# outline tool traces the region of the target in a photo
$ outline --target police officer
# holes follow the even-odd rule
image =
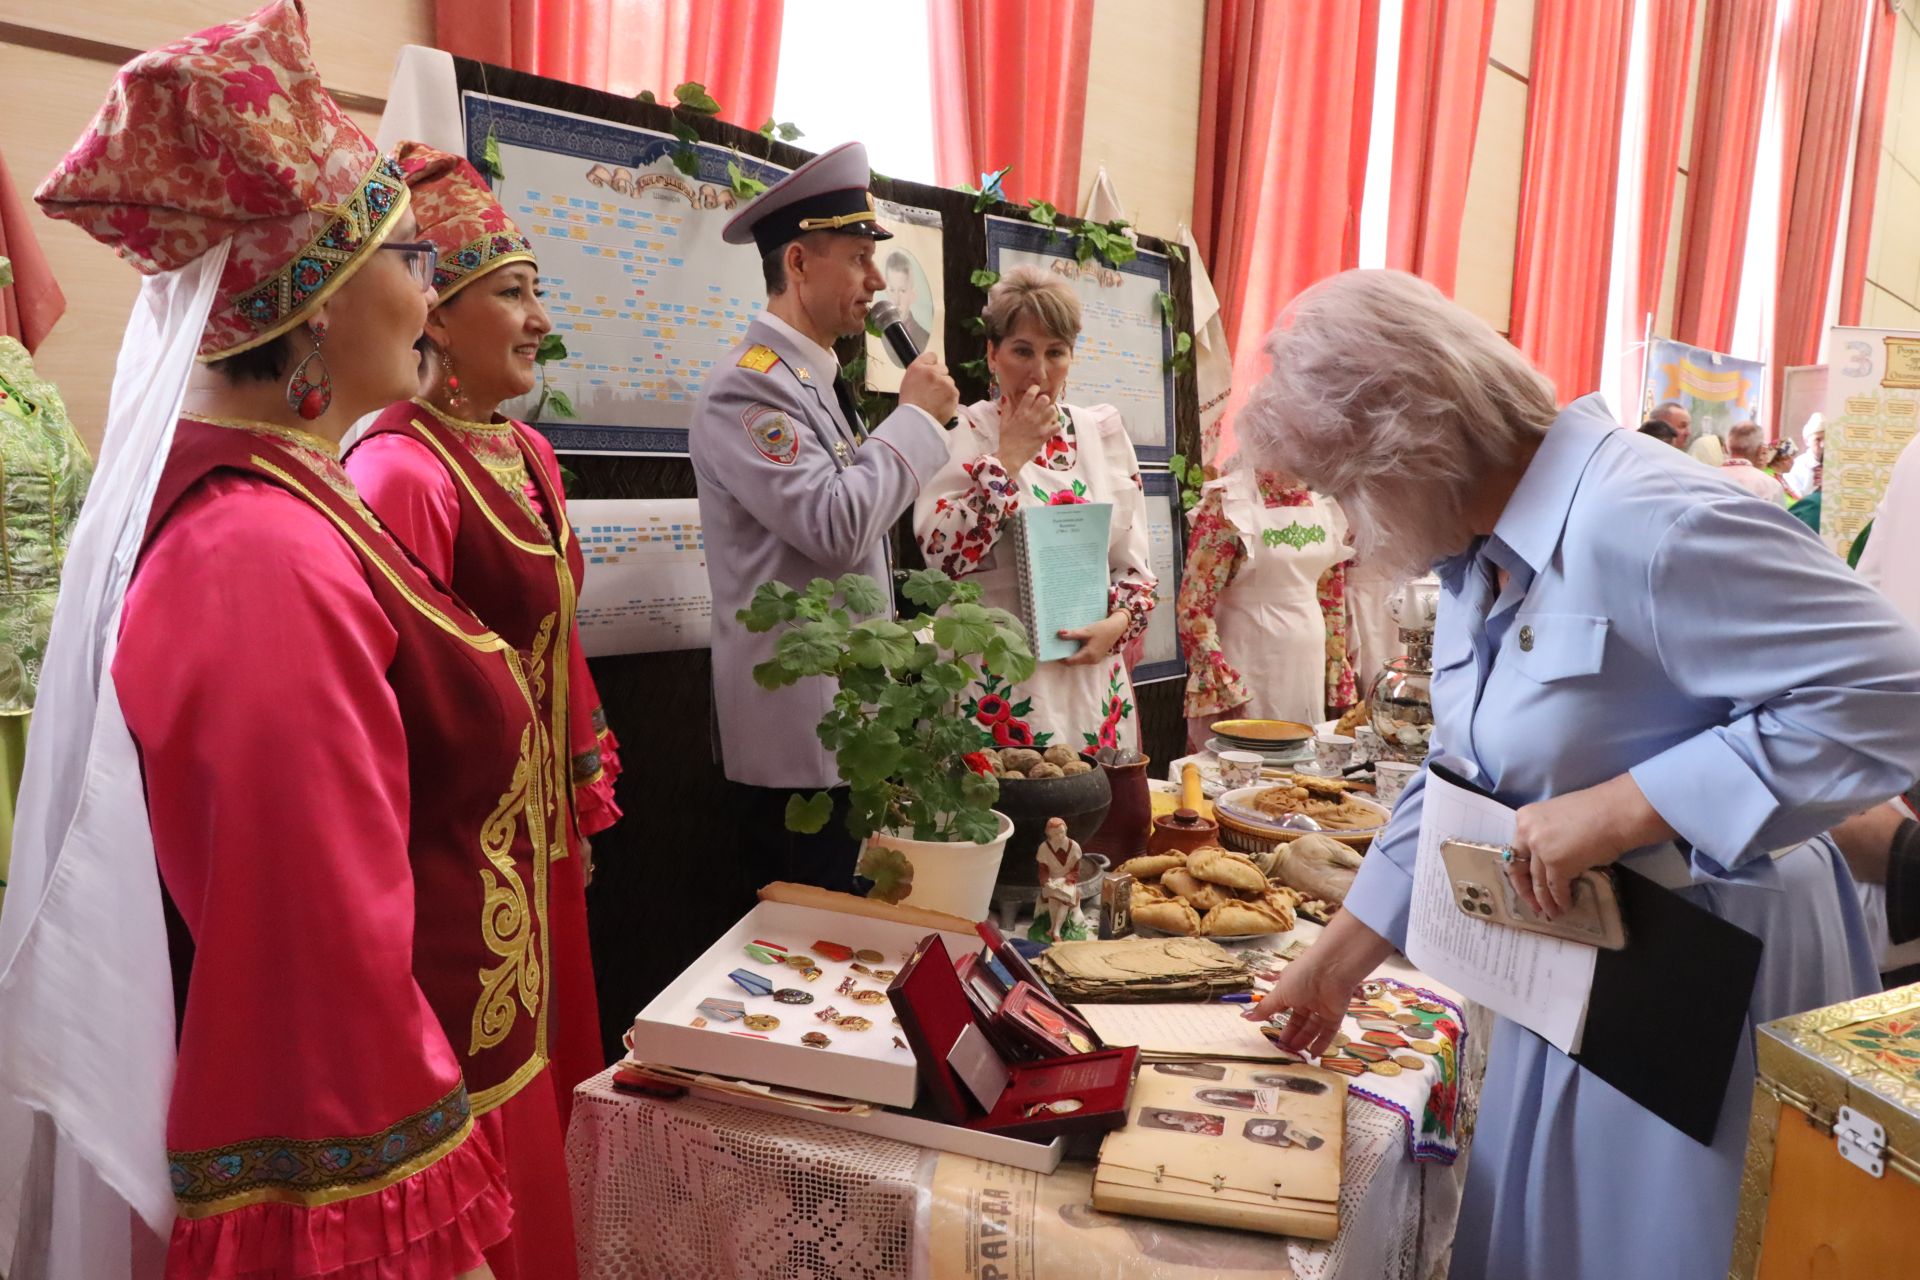
[[[888,588],[888,531],[949,456],[943,427],[958,411],[958,390],[937,354],[928,350],[904,372],[897,410],[869,432],[831,348],[837,338],[863,332],[869,303],[887,282],[875,262],[876,242],[891,238],[874,215],[865,147],[853,142],[820,155],[771,187],[732,219],[722,233],[729,244],[754,243],[762,257],[769,303],[703,388],[691,440],[713,601],[712,658],[720,756],[737,793],[757,873],[841,890],[851,887],[857,844],[845,831],[846,789],[815,731],[837,691],[832,680],[814,677],[773,692],[755,684],[751,669],[772,656],[777,633],[750,634],[735,618],[759,584],[774,580],[802,590],[811,579],[859,572]],[[817,836],[789,834],[783,821],[788,797],[825,789],[835,796],[834,816]]]

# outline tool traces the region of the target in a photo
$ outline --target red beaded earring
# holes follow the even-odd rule
[[[314,349],[296,365],[287,383],[285,395],[289,407],[305,420],[312,421],[323,415],[331,405],[332,393],[330,371],[321,350],[327,331],[324,322],[315,321],[308,324],[314,340]],[[318,373],[310,376],[310,366],[318,360]]]
[[[449,399],[449,406],[457,413],[463,410],[466,401],[462,393],[460,381],[454,370],[450,355],[447,351],[441,350],[441,360],[446,376],[445,380]]]

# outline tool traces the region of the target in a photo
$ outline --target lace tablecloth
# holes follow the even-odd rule
[[[977,1162],[857,1133],[699,1099],[664,1100],[614,1090],[610,1071],[580,1086],[566,1143],[582,1277],[661,1277],[676,1280],[864,1280],[881,1277],[940,1280],[969,1275],[970,1260],[957,1248],[935,1257],[931,1231],[935,1214],[968,1215],[963,1190],[981,1181]],[[1051,1253],[1069,1252],[1081,1280],[1156,1280],[1160,1277],[1251,1274],[1312,1280],[1436,1280],[1444,1276],[1465,1165],[1416,1164],[1408,1159],[1402,1126],[1392,1114],[1355,1099],[1348,1106],[1340,1238],[1319,1243],[1080,1212],[1062,1215],[1044,1194],[1027,1198],[1041,1206],[1023,1221],[1028,1238],[997,1269],[1008,1280],[1049,1280],[1058,1268],[1033,1269]],[[1072,1201],[1088,1177],[1087,1167],[1070,1165],[1048,1179],[994,1165],[1012,1185],[1071,1182]],[[1125,1240],[1143,1230],[1152,1238],[1101,1251],[1097,1237]],[[1017,1244],[1022,1224],[997,1222]],[[948,1200],[935,1207],[936,1184]]]

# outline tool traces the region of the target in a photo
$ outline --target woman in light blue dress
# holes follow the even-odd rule
[[[1351,271],[1304,292],[1268,342],[1275,362],[1239,423],[1253,457],[1335,497],[1348,513],[1363,555],[1412,571],[1434,565],[1443,585],[1434,655],[1435,752],[1467,760],[1483,785],[1520,811],[1509,875],[1551,915],[1579,872],[1615,862],[1643,869],[1764,942],[1749,1018],[1756,1023],[1863,994],[1878,986],[1847,870],[1822,830],[1909,785],[1920,768],[1920,635],[1783,510],[1738,491],[1659,442],[1618,428],[1597,395],[1556,410],[1552,387],[1488,326],[1413,276]],[[1501,1019],[1493,1033],[1452,1268],[1456,1278],[1721,1277],[1729,1263],[1753,1074],[1750,1038],[1740,1051],[1710,1147],[1681,1134],[1520,1026]],[[1423,791],[1418,779],[1406,791],[1333,925],[1250,1017],[1287,1011],[1294,1046],[1316,1054],[1332,1040],[1352,986],[1405,939]],[[1685,1058],[1688,1044],[1648,1043],[1644,1052]]]

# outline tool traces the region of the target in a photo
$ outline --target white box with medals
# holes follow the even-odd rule
[[[909,1109],[917,1100],[917,1066],[884,991],[927,933],[938,931],[954,954],[965,954],[982,946],[966,920],[801,886],[771,885],[761,891],[762,900],[639,1013],[627,1038],[631,1058]],[[753,994],[730,977],[737,970],[768,985],[768,994]],[[824,940],[852,950],[854,957],[837,960],[814,945]],[[772,962],[749,955],[749,945],[761,946]]]

